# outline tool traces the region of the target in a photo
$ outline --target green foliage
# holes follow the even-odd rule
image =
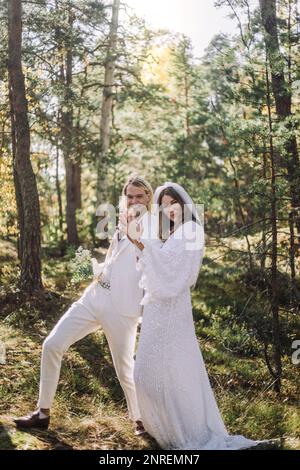
[[[71,261],[70,266],[70,270],[72,274],[71,283],[74,284],[79,284],[83,281],[85,281],[89,279],[92,280],[93,274],[91,258],[91,254],[89,250],[82,248],[84,247],[79,247],[75,253],[75,257]]]

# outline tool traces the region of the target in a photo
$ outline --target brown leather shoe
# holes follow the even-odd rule
[[[25,429],[34,428],[47,429],[49,425],[50,421],[50,416],[45,418],[40,418],[39,415],[39,411],[36,411],[26,416],[18,418],[15,418],[14,421],[17,427]]]

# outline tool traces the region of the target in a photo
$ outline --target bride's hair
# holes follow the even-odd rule
[[[174,222],[167,217],[162,210],[162,200],[164,195],[170,196],[180,204],[182,211],[182,219],[181,223],[183,224],[191,220],[197,222],[195,217],[188,206],[186,206],[184,201],[180,195],[174,188],[170,186],[162,190],[160,194],[157,202],[159,206],[159,238],[163,241],[167,240],[173,232],[175,228]]]

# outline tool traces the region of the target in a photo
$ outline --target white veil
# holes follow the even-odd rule
[[[158,204],[159,196],[163,190],[170,187],[174,189],[180,196],[189,210],[195,217],[198,229],[196,231],[196,242],[190,244],[191,248],[186,248],[189,249],[200,249],[200,255],[199,264],[195,264],[193,268],[193,283],[192,287],[194,288],[198,277],[199,271],[201,266],[204,253],[204,247],[205,243],[204,236],[204,230],[203,223],[200,216],[196,206],[192,199],[182,186],[176,183],[170,182],[166,182],[161,186],[159,186],[156,190],[154,194],[154,204],[156,209],[157,215],[159,210]],[[191,247],[194,246],[194,248]]]
[[[161,186],[160,186],[155,190],[154,197],[154,204],[158,204],[159,197],[162,191],[165,189],[170,187],[174,189],[181,197],[184,202],[188,207],[196,219],[199,224],[203,225],[201,221],[200,216],[197,210],[197,208],[195,204],[192,199],[182,186],[176,183],[170,182],[166,182]]]

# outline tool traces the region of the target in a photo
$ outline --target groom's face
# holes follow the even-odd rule
[[[144,188],[139,187],[132,185],[128,185],[126,192],[127,204],[128,208],[134,205],[139,204],[146,206],[149,204],[150,200],[150,194],[147,193]]]

